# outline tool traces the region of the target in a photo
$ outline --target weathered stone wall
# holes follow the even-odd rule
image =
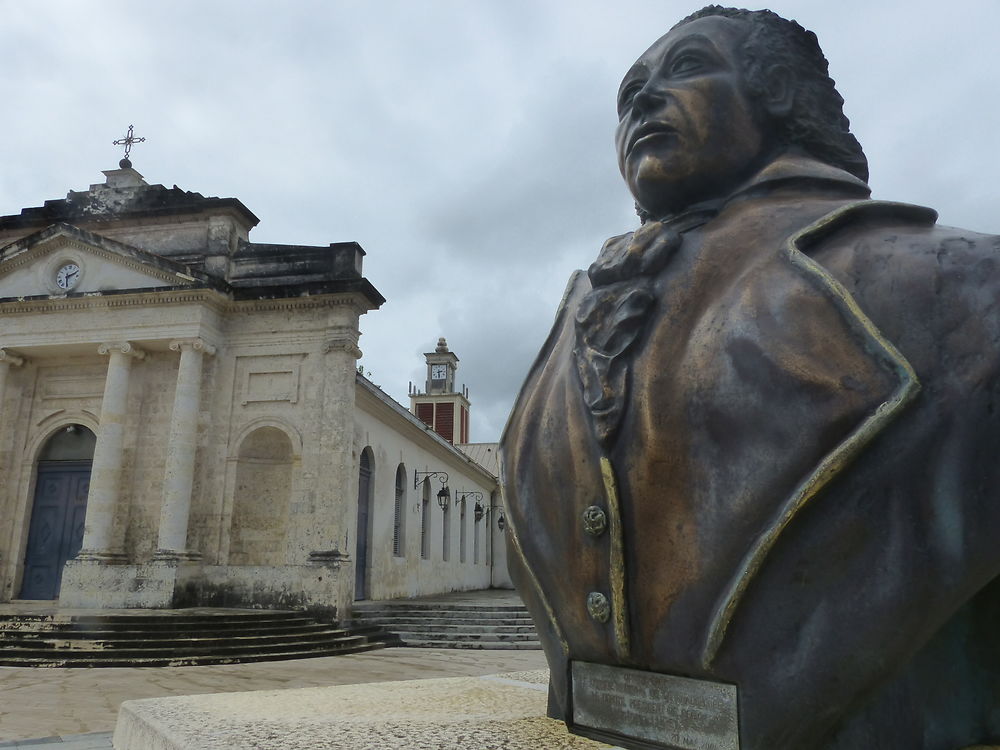
[[[92,588],[89,596],[69,596],[80,606],[146,606],[170,604],[173,572],[138,574],[136,566],[154,568],[163,499],[163,483],[180,354],[168,348],[171,340],[195,337],[213,344],[214,352],[204,354],[187,547],[203,561],[181,567],[188,580],[201,565],[226,567],[228,573],[214,573],[210,584],[185,585],[185,597],[202,590],[214,600],[255,596],[260,601],[292,601],[290,566],[310,566],[310,553],[334,550],[343,536],[344,500],[355,495],[358,481],[351,465],[353,408],[358,306],[349,295],[338,298],[232,303],[214,301],[132,305],[127,298],[57,303],[49,311],[19,317],[12,343],[25,357],[23,366],[9,368],[3,400],[5,430],[0,438],[0,508],[11,521],[0,536],[0,598],[17,596],[31,507],[36,457],[45,438],[60,426],[78,422],[98,432],[108,359],[96,353],[104,338],[130,341],[146,355],[129,366],[119,501],[110,537],[129,565],[110,566],[115,570],[73,570],[74,585]],[[346,595],[333,571],[302,600],[336,609]],[[49,329],[60,332],[45,348],[28,343],[44,337]]]

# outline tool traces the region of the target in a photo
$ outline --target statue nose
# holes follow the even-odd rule
[[[659,107],[664,103],[665,99],[664,95],[649,81],[635,96],[634,101],[634,107],[639,110],[645,113],[649,113]]]

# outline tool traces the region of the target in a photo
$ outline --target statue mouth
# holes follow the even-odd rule
[[[636,147],[660,137],[669,136],[674,136],[678,133],[675,129],[663,123],[647,123],[639,127],[630,135],[627,146],[626,155],[630,154]]]

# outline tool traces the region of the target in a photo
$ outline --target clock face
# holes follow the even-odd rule
[[[431,380],[445,380],[447,373],[447,366],[442,364],[438,364],[431,367]]]
[[[64,290],[68,290],[74,287],[78,281],[81,269],[76,263],[68,263],[60,267],[56,274],[56,283],[59,288]]]

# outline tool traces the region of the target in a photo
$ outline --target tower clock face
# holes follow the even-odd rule
[[[447,366],[443,364],[437,364],[431,366],[431,380],[445,380],[447,375]]]
[[[66,263],[59,268],[56,274],[56,283],[59,288],[64,290],[68,290],[74,287],[78,283],[80,272],[80,267],[75,263]]]

